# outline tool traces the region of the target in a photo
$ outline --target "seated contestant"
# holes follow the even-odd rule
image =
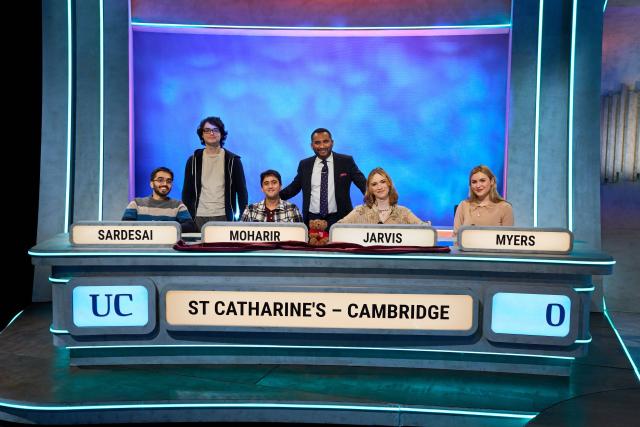
[[[364,198],[364,205],[359,205],[338,223],[353,224],[423,224],[423,222],[411,212],[408,208],[398,205],[398,194],[390,177],[382,168],[379,167],[372,170],[369,174],[367,180],[366,192]]]
[[[454,235],[457,234],[458,228],[464,225],[489,226],[512,226],[514,223],[514,219],[511,205],[498,194],[496,187],[496,180],[494,175],[490,169],[484,165],[479,165],[472,169],[469,176],[469,197],[461,202],[456,209],[454,221]]]
[[[152,195],[144,198],[136,198],[128,204],[122,218],[123,221],[176,221],[180,223],[183,232],[197,232],[197,228],[185,205],[181,201],[169,198],[168,195],[172,188],[173,178],[173,172],[169,169],[165,167],[158,167],[152,171],[150,181],[150,186],[152,190]]]
[[[244,211],[241,220],[247,222],[303,222],[303,217],[295,204],[282,200],[279,195],[281,188],[281,176],[276,170],[268,170],[260,173],[261,187],[262,191],[265,195],[265,199],[259,202],[248,205]]]

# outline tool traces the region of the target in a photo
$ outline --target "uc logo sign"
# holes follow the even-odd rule
[[[76,327],[107,327],[130,326],[145,326],[149,319],[149,297],[148,290],[143,286],[77,286],[72,292],[73,322]]]

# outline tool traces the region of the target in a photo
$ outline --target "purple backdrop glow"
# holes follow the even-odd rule
[[[328,127],[334,135],[334,151],[352,155],[365,175],[377,165],[385,168],[393,179],[400,195],[400,203],[435,225],[450,225],[453,221],[453,206],[467,195],[467,178],[470,168],[480,163],[488,164],[502,180],[504,165],[506,97],[508,58],[508,34],[441,35],[437,36],[304,37],[299,30],[292,36],[231,35],[133,31],[135,195],[149,195],[148,174],[155,166],[164,165],[175,171],[173,197],[180,198],[186,159],[201,145],[195,131],[198,123],[204,116],[215,115],[222,117],[229,132],[226,148],[240,155],[244,164],[250,203],[261,199],[259,172],[271,168],[281,172],[284,186],[294,178],[299,160],[311,156],[310,133],[316,127]],[[353,204],[361,204],[362,196],[354,186],[352,193]],[[293,201],[301,206],[299,194]]]

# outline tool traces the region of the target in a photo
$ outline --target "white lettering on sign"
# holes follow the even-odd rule
[[[381,329],[439,331],[463,331],[472,333],[474,314],[473,296],[464,294],[377,294],[353,293],[260,292],[213,291],[170,290],[166,294],[166,322],[174,326],[225,326],[248,327],[286,327],[332,329]]]
[[[270,242],[297,241],[306,242],[307,238],[307,229],[305,225],[301,223],[292,224],[272,223],[243,223],[241,224],[229,222],[212,222],[204,225],[202,230],[203,242],[207,243],[218,242],[243,242],[247,243],[260,242]]]
[[[462,227],[458,235],[458,245],[462,251],[525,252],[569,253],[572,246],[572,236],[569,230],[519,229],[511,229],[503,227],[490,228],[484,227],[477,228],[473,227]]]
[[[434,229],[428,226],[404,226],[400,225],[388,226],[359,226],[348,224],[334,224],[330,230],[330,242],[339,242],[353,243],[365,246],[434,246],[437,240],[437,235]]]
[[[158,225],[154,225],[138,224],[134,222],[122,222],[121,224],[115,225],[112,224],[106,225],[98,223],[94,224],[73,224],[71,228],[70,238],[71,244],[76,245],[174,245],[179,239],[179,224],[176,222],[158,222]]]

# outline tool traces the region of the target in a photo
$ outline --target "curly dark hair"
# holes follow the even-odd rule
[[[219,117],[211,116],[203,119],[200,123],[196,131],[202,145],[205,145],[203,137],[202,137],[204,125],[207,123],[217,127],[220,131],[221,135],[220,146],[223,147],[227,137],[228,133],[225,128],[225,125]]]

